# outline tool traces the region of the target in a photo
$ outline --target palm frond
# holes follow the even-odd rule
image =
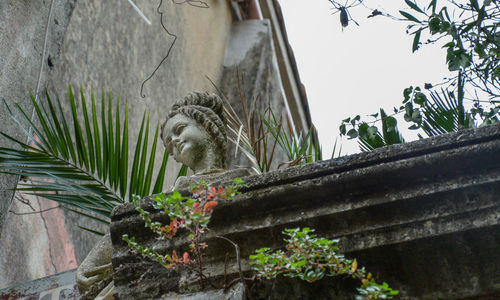
[[[405,143],[404,139],[400,133],[397,127],[397,120],[393,117],[391,116],[387,116],[387,115],[383,109],[380,109],[380,114],[382,121],[382,135],[384,142],[385,145],[389,145]]]
[[[152,142],[152,146],[148,150],[149,126],[149,118],[143,117],[132,163],[131,175],[128,170],[129,150],[128,125],[128,108],[126,103],[123,124],[120,120],[120,106],[118,96],[115,106],[115,117],[112,113],[112,96],[108,95],[107,106],[103,90],[101,102],[101,120],[100,124],[93,91],[89,111],[83,90],[80,88],[80,106],[70,86],[68,92],[68,99],[71,112],[67,120],[59,97],[55,104],[47,92],[44,103],[38,102],[32,96],[31,101],[38,122],[33,122],[19,105],[14,105],[22,118],[17,118],[5,100],[3,102],[12,119],[28,137],[28,144],[21,141],[0,131],[1,135],[21,146],[23,149],[0,147],[0,172],[24,176],[32,179],[27,183],[20,183],[17,189],[56,201],[77,209],[92,212],[107,218],[115,206],[128,200],[135,194],[144,197],[152,190],[155,194],[162,190],[169,153],[165,149],[161,165],[154,181],[153,179],[155,155],[158,138],[158,124]],[[76,107],[81,106],[81,111]]]
[[[89,232],[100,236],[104,236],[105,234],[105,233],[91,229],[84,226],[77,225],[81,229]]]
[[[385,143],[383,137],[378,130],[377,126],[370,126],[364,122],[359,125],[358,130],[359,134],[358,137],[358,143],[360,150],[364,152],[371,151],[377,148],[385,146]]]
[[[435,91],[431,92],[430,95],[432,101],[427,101],[424,106],[424,119],[421,127],[428,136],[434,136],[445,133],[458,131],[461,126],[469,127],[474,126],[474,122],[471,122],[471,117],[470,113],[463,113],[464,109],[459,102],[453,93],[442,89],[440,93]]]
[[[393,116],[388,116],[383,109],[380,109],[380,113],[382,128],[382,132],[381,134],[376,126],[371,126],[364,122],[359,125],[358,130],[359,135],[358,138],[358,143],[360,150],[364,152],[371,151],[377,148],[383,147],[389,145],[405,143],[405,141],[403,137],[399,131],[397,125],[397,121]]]
[[[455,132],[463,128],[475,127],[476,126],[470,112],[466,112],[463,106],[453,93],[441,88],[440,92],[434,91],[430,92],[430,99],[425,101],[422,105],[421,109],[422,115],[422,121],[419,125],[427,136],[434,136],[451,132]],[[397,122],[395,118],[386,115],[383,109],[380,109],[380,113],[382,125],[382,134],[379,133],[376,127],[371,127],[364,123],[359,126],[359,138],[358,143],[362,151],[370,151],[383,146],[394,144],[404,143],[405,141],[397,128]],[[369,128],[374,128],[370,132]]]

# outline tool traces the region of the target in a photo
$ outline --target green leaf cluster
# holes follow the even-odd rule
[[[200,258],[203,250],[207,245],[200,242],[200,237],[206,230],[211,217],[211,211],[202,210],[204,204],[208,201],[207,196],[203,199],[194,199],[194,197],[183,196],[178,191],[174,191],[168,195],[161,193],[153,198],[153,208],[157,210],[162,214],[169,216],[170,224],[166,225],[157,221],[153,221],[149,212],[140,207],[140,197],[135,197],[133,203],[145,223],[145,226],[155,233],[158,240],[172,239],[180,228],[189,231],[189,239],[191,243],[191,250]],[[135,237],[129,237],[126,233],[121,237],[128,245],[133,250],[140,254],[144,257],[160,263],[166,268],[179,267],[189,267],[188,263],[177,263],[169,253],[162,255],[155,250],[141,245],[135,241]],[[201,184],[203,188],[209,189],[203,182]]]
[[[494,1],[483,1],[481,6],[477,0],[472,0],[467,3],[446,2],[442,4],[437,0],[430,1],[428,7],[419,7],[416,2],[405,0],[410,10],[401,10],[400,13],[409,24],[406,31],[414,36],[412,49],[414,53],[423,44],[431,44],[444,39],[448,41],[443,46],[446,50],[446,62],[450,71],[460,71],[460,75],[475,88],[481,90],[493,98],[498,98],[500,94],[499,88],[500,72],[499,64],[500,42],[499,34],[500,8]],[[428,39],[422,43],[421,39],[424,33],[428,33]],[[459,80],[457,76],[451,83],[450,87],[456,84]]]
[[[45,99],[39,100],[31,96],[31,103],[35,113],[35,120],[32,120],[19,104],[14,105],[20,118],[16,116],[7,101],[2,100],[13,121],[28,136],[28,142],[24,142],[0,131],[0,135],[21,146],[21,150],[12,148],[0,147],[0,172],[28,177],[30,181],[20,183],[17,189],[65,204],[68,209],[77,209],[78,213],[106,223],[113,208],[117,205],[123,203],[133,195],[143,196],[160,192],[163,187],[169,151],[164,151],[161,166],[153,181],[154,165],[159,128],[157,123],[153,139],[149,141],[149,116],[143,115],[132,161],[132,169],[129,171],[129,146],[128,111],[126,103],[122,122],[119,97],[113,107],[111,94],[106,97],[103,90],[100,101],[101,109],[100,115],[96,108],[96,100],[92,91],[89,106],[81,88],[79,101],[75,96],[71,87],[68,87],[68,104],[64,103],[57,97],[54,101],[47,92]],[[72,112],[66,117],[63,107],[69,104]],[[95,217],[87,212],[97,213],[100,217]]]
[[[397,129],[397,120],[392,116],[388,116],[382,108],[380,112],[372,115],[373,118],[378,118],[380,114],[380,119],[382,126],[381,131],[379,131],[378,127],[361,120],[360,116],[358,115],[353,118],[348,118],[343,120],[340,126],[340,134],[343,136],[347,126],[353,127],[347,132],[347,136],[351,139],[358,138],[359,144],[362,151],[369,151],[387,145],[397,144],[406,142]]]
[[[465,128],[470,128],[498,123],[500,107],[500,58],[500,7],[497,2],[489,0],[452,1],[432,0],[425,1],[405,0],[407,8],[399,11],[400,18],[375,10],[369,17],[380,15],[408,22],[406,33],[413,35],[412,52],[416,51],[422,46],[428,44],[442,43],[445,53],[445,59],[449,70],[456,73],[437,84],[425,83],[426,92],[417,87],[406,88],[403,92],[404,99],[402,105],[394,109],[394,114],[388,115],[381,109],[379,113],[371,115],[375,120],[370,122],[361,119],[360,115],[343,120],[339,128],[341,136],[346,135],[350,139],[358,139],[361,150],[366,151],[392,144],[405,143],[404,139],[399,133],[395,116],[400,113],[404,113],[403,117],[411,130],[420,130],[419,137],[432,136],[449,132],[455,132]],[[468,99],[473,105],[463,105]],[[444,85],[444,88],[436,89],[437,85]],[[364,4],[360,1],[355,1],[357,5]]]
[[[282,275],[287,277],[298,278],[310,282],[314,282],[325,277],[345,276],[349,276],[361,280],[361,286],[358,290],[359,294],[356,299],[390,299],[393,295],[397,295],[398,291],[390,288],[387,283],[377,284],[369,273],[367,274],[364,268],[359,268],[356,259],[352,260],[345,258],[344,255],[337,253],[338,249],[338,239],[331,240],[318,237],[311,233],[315,230],[306,227],[306,228],[285,229],[283,233],[288,237],[284,239],[286,243],[285,250],[278,250],[273,252],[268,248],[263,248],[256,250],[256,254],[250,256],[252,269],[257,272],[258,277],[269,279]]]
[[[411,86],[403,90],[403,98],[402,105],[394,109],[394,115],[404,112],[404,121],[409,123],[409,130],[421,130],[425,136],[429,137],[451,132],[455,132],[467,128],[473,128],[498,123],[500,115],[500,105],[492,106],[486,111],[479,102],[474,103],[474,107],[467,111],[461,99],[450,91],[443,89],[439,91],[428,91],[428,96],[418,87]],[[357,138],[362,151],[368,151],[388,145],[404,143],[405,139],[399,132],[396,119],[392,116],[387,116],[382,108],[379,112],[370,116],[376,119],[372,124],[380,120],[381,128],[360,119],[359,115],[354,118],[348,118],[342,121],[340,128],[341,135],[346,135],[350,138]],[[346,134],[346,126],[352,127]],[[419,138],[425,138],[420,133]],[[427,84],[428,89],[433,87]]]
[[[133,203],[145,222],[145,226],[156,234],[158,240],[172,239],[180,228],[189,232],[188,239],[190,242],[190,252],[195,256],[194,260],[189,260],[189,253],[185,252],[182,258],[178,258],[174,249],[171,255],[167,254],[163,255],[152,249],[141,245],[135,241],[135,237],[131,238],[126,234],[121,237],[128,245],[133,250],[145,257],[158,262],[167,268],[184,268],[190,270],[195,270],[198,274],[202,290],[204,286],[203,263],[203,254],[204,250],[207,246],[206,242],[201,242],[202,235],[208,230],[208,224],[211,218],[213,208],[217,205],[219,200],[232,200],[235,195],[239,194],[239,190],[245,185],[240,178],[236,178],[233,184],[226,187],[220,186],[217,188],[209,186],[201,181],[198,186],[192,185],[191,196],[187,197],[175,190],[169,196],[162,193],[153,198],[153,208],[157,210],[162,214],[168,216],[170,220],[170,224],[166,225],[151,219],[150,213],[141,208],[139,201],[142,199],[135,197]]]
[[[147,247],[144,247],[135,241],[135,237],[133,237],[129,238],[126,234],[121,238],[126,242],[127,242],[128,247],[134,250],[139,253],[144,257],[146,257],[152,260],[153,261],[161,263],[164,267],[168,267],[169,266],[168,262],[171,261],[171,257],[169,254],[163,255],[162,255],[155,251]]]

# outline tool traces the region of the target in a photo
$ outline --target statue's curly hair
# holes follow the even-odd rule
[[[169,119],[180,113],[198,122],[207,132],[214,141],[217,147],[218,161],[219,165],[225,168],[226,166],[227,150],[227,137],[225,127],[226,120],[225,122],[223,103],[220,97],[214,94],[211,94],[199,92],[193,92],[188,94],[185,98],[174,103],[169,112],[166,121],[162,124],[161,133],[162,140],[164,140],[164,127]]]

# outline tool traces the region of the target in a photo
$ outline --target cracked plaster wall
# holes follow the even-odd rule
[[[5,227],[9,232],[5,234],[0,242],[2,254],[0,258],[0,287],[6,287],[17,283],[27,281],[78,267],[77,263],[74,248],[65,225],[65,221],[62,209],[50,209],[57,206],[54,202],[16,192],[15,196],[5,222]]]
[[[231,28],[232,16],[226,1],[216,0],[206,1],[210,8],[199,8],[184,4],[174,4],[170,1],[154,1],[135,2],[152,23],[148,25],[137,13],[127,1],[113,0],[111,1],[79,1],[76,6],[64,40],[62,53],[49,81],[51,91],[65,97],[68,83],[77,89],[80,85],[89,97],[92,88],[100,98],[102,89],[120,97],[121,103],[128,102],[129,132],[130,148],[135,143],[144,111],[148,112],[153,126],[164,121],[168,108],[177,100],[182,98],[191,91],[214,91],[214,87],[205,76],[209,77],[217,84],[220,80],[227,36]],[[67,228],[76,246],[76,255],[79,262],[83,260],[95,243],[96,235],[83,231],[75,225]],[[103,231],[108,229],[68,211],[64,211],[67,222]],[[166,56],[174,38],[166,33],[161,26],[159,11],[163,17],[163,23],[169,32],[176,35],[177,39],[168,58],[162,63],[153,77],[144,84],[144,99],[139,94],[143,82]],[[164,187],[166,189],[174,182],[180,165],[170,158]],[[156,166],[160,166],[164,147],[160,143],[157,148]]]
[[[44,43],[45,29],[49,13],[50,1],[18,1],[8,0],[0,2],[0,99],[4,99],[11,106],[15,103],[19,103],[24,110],[31,114],[29,95],[36,92],[38,79],[40,75],[40,91],[46,85],[49,72],[48,61],[43,60],[43,68],[41,74],[40,67]],[[55,60],[59,55],[63,37],[76,0],[64,1],[55,1],[47,38],[47,51]],[[17,177],[0,174],[0,230],[5,219],[5,215],[11,202],[13,192],[8,190],[16,186]],[[0,108],[0,130],[22,141],[25,137],[21,129],[15,126],[9,116],[6,107],[2,104]],[[0,136],[0,146],[15,147],[14,143]]]
[[[38,84],[40,92],[46,85],[50,71],[48,57],[51,56],[51,65],[57,59],[60,53],[63,39],[76,0],[64,1],[55,0],[49,24],[46,45],[47,58],[42,60],[46,25],[48,19],[51,1],[0,1],[0,98],[5,100],[11,107],[16,102],[30,115],[29,95],[36,92]],[[0,174],[0,288],[20,282],[37,278],[76,266],[76,261],[70,245],[61,212],[54,210],[43,213],[33,213],[49,207],[54,204],[18,194],[13,202],[13,193],[10,189],[17,185],[17,177]],[[22,141],[26,138],[21,129],[14,125],[6,108],[2,103],[0,107],[0,130]],[[0,147],[14,147],[17,145],[0,136]]]
[[[218,84],[221,76],[226,40],[232,24],[232,17],[226,0],[207,0],[208,8],[198,8],[185,4],[180,6],[165,0],[158,9],[159,1],[136,2],[138,6],[151,21],[151,25],[146,24],[127,1],[118,0],[98,1],[54,0],[53,18],[50,24],[47,52],[40,87],[65,99],[67,86],[82,87],[89,95],[92,88],[100,96],[101,88],[128,101],[130,140],[135,142],[144,110],[149,111],[152,125],[162,121],[169,106],[192,90],[215,91],[207,76]],[[54,207],[55,203],[31,197],[28,206],[20,200],[26,195],[17,195],[18,200],[11,201],[13,194],[4,189],[16,186],[17,178],[0,175],[0,288],[77,267],[95,243],[96,236],[81,230],[77,225],[103,230],[107,230],[65,210],[54,209],[41,213],[34,212]],[[42,56],[44,31],[51,1],[8,1],[0,1],[0,98],[5,98],[10,103],[19,102],[24,109],[29,109],[29,92],[35,90]],[[144,86],[144,99],[139,94],[142,82],[149,76],[165,56],[173,40],[162,28],[158,11],[162,13],[164,26],[178,37],[170,55],[160,67],[156,73]],[[14,127],[7,115],[4,107],[0,105],[0,128],[19,138],[23,138],[22,132]],[[172,160],[169,165],[166,187],[173,182],[179,166]],[[157,148],[157,159],[163,152],[163,145]],[[0,145],[13,146],[4,139],[0,139]],[[20,215],[14,213],[31,213]]]

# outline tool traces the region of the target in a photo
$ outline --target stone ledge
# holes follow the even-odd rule
[[[208,246],[206,256],[207,270],[214,278],[223,275],[225,254],[233,252],[229,245],[215,238],[216,235],[223,235],[237,243],[241,248],[244,259],[259,247],[279,248],[283,246],[281,231],[285,228],[309,226],[316,229],[318,235],[330,238],[341,238],[341,250],[349,255],[357,258],[364,265],[407,295],[432,299],[436,297],[460,298],[500,292],[500,276],[493,271],[500,269],[500,198],[500,126],[490,126],[401,145],[383,148],[375,151],[261,175],[244,177],[248,186],[244,193],[231,202],[221,203],[214,212],[207,237]],[[121,276],[116,268],[137,260],[121,241],[121,234],[135,235],[139,241],[163,251],[186,248],[186,241],[181,238],[159,244],[143,227],[143,223],[131,206],[123,206],[113,213],[111,230],[114,247],[113,263],[115,267],[115,276]],[[488,261],[488,268],[474,267]],[[128,280],[133,280],[135,274],[128,274]],[[146,200],[143,207],[151,208]],[[234,267],[228,273],[235,273]],[[426,282],[425,287],[418,282]]]

